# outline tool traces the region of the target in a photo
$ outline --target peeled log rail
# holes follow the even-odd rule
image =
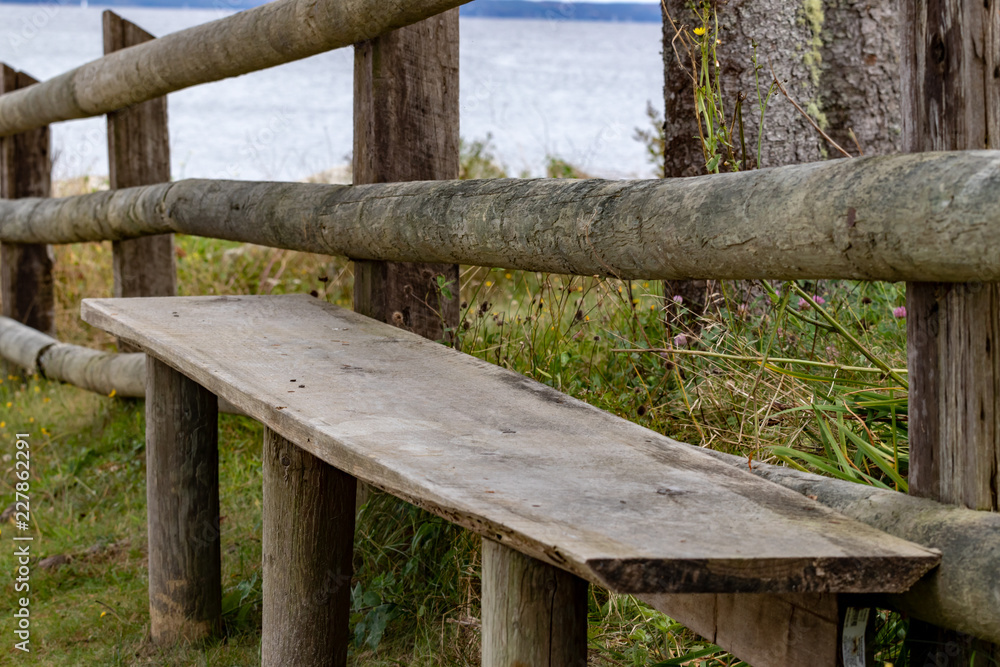
[[[30,88],[0,96],[0,137],[15,134],[54,122],[105,114],[192,86],[257,71],[354,44],[423,20],[469,1],[465,0],[408,0],[404,2],[385,2],[381,0],[280,0],[109,54]]]
[[[884,596],[884,603],[919,619],[995,642],[1000,642],[1000,514],[965,509],[897,492],[801,472],[780,466],[755,463],[752,470],[757,476],[808,496],[846,516],[903,539],[942,551],[941,564],[904,594]],[[746,471],[747,459],[705,449],[712,456]]]
[[[628,279],[841,279],[951,281],[996,281],[1000,275],[1000,150],[860,158],[694,178],[636,181],[508,179],[395,183],[357,186],[193,180],[54,199],[0,200],[0,242],[63,243],[124,239],[173,232],[360,259],[456,263],[582,275],[610,275]]]
[[[941,565],[906,594],[886,597],[887,604],[922,619],[994,641],[1000,641],[1000,517],[994,514],[963,509],[908,495],[764,464],[755,464],[754,473],[768,480],[809,496],[847,516],[899,537],[943,552]],[[10,319],[0,317],[0,356],[34,372],[104,394],[114,389],[118,396],[142,398],[145,394],[145,367],[142,354],[113,354],[65,344]],[[705,449],[707,453],[736,467],[745,468],[746,459]],[[239,414],[239,410],[225,401],[220,401],[220,411]],[[92,371],[101,366],[118,368],[116,372]]]
[[[144,398],[146,391],[146,370],[145,353],[120,353],[102,352],[75,345],[67,344],[7,317],[0,317],[0,357],[15,364],[31,373],[38,373],[48,379],[64,382],[82,389],[105,395],[113,394],[123,398]],[[244,414],[227,401],[219,399],[219,411],[228,414]]]
[[[140,353],[128,354],[105,353],[74,345],[65,344],[45,334],[5,317],[0,317],[0,356],[32,372],[36,372],[49,379],[62,381],[87,390],[106,395],[113,392],[120,397],[141,398],[145,396],[145,355]]]

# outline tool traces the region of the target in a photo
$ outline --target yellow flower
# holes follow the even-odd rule
[[[12,402],[9,402],[9,401],[5,404],[8,409],[12,407]]]
[[[108,612],[104,611],[102,611],[101,615],[100,613],[100,618],[102,618],[107,615]]]
[[[117,393],[115,389],[112,389],[108,396],[111,397],[112,397],[116,396],[116,392]]]
[[[693,31],[695,35],[700,36],[701,36],[705,35],[707,31],[705,27],[696,27]]]
[[[35,393],[40,393],[41,390],[39,386],[36,385],[34,388]]]
[[[486,287],[490,287],[493,285],[492,281],[486,281],[485,284]]]
[[[506,273],[505,276],[506,279],[511,279],[512,275],[511,273]]]
[[[29,423],[34,423],[35,421],[34,417],[29,417]]]
[[[51,398],[47,396],[43,398],[43,403],[47,403],[51,401]]]
[[[0,421],[0,429],[2,429],[6,427],[6,425],[5,421]]]

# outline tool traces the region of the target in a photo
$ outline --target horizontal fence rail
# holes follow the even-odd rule
[[[893,491],[807,473],[781,466],[754,462],[752,471],[756,475],[807,496],[849,517],[893,535],[942,552],[941,565],[903,594],[882,596],[881,603],[920,619],[1000,643],[1000,514],[967,509]],[[747,458],[703,448],[706,453],[737,468],[747,469]]]
[[[455,263],[581,275],[603,275],[629,279],[839,279],[979,282],[1000,280],[1000,150],[860,158],[703,177],[641,181],[491,179],[475,181],[434,181],[352,186],[193,180],[54,199],[0,200],[0,241],[16,243],[63,243],[124,239],[173,232],[360,259]]]
[[[7,317],[0,317],[0,356],[33,373],[38,373],[46,378],[65,382],[84,389],[107,395],[112,393],[124,397],[143,397],[145,393],[145,355],[140,353],[122,354],[101,352],[84,347],[62,343],[56,339]]]
[[[115,52],[36,85],[0,96],[0,136],[8,136],[56,122],[105,114],[185,88],[261,70],[360,42],[417,22],[456,7],[470,0],[413,0],[386,2],[382,0],[278,0],[264,5]]]
[[[780,485],[811,497],[845,515],[903,539],[941,550],[943,558],[940,567],[905,594],[885,596],[884,603],[922,619],[995,641],[1000,641],[1000,537],[1000,515],[954,507],[901,493],[754,462],[754,473]],[[143,398],[146,392],[145,354],[124,354],[106,353],[64,343],[7,318],[0,317],[0,356],[44,377],[70,383],[87,390],[124,397]],[[732,466],[746,469],[747,459],[705,449],[706,453]],[[218,406],[221,412],[241,414],[240,410],[221,398]]]
[[[82,389],[105,395],[111,395],[123,398],[144,398],[146,393],[146,362],[144,353],[124,353],[102,352],[81,346],[63,343],[56,339],[7,317],[0,317],[0,357],[24,369],[29,373],[36,373],[48,379],[67,383]],[[219,411],[230,414],[244,414],[227,401],[219,399]]]

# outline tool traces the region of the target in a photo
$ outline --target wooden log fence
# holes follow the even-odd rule
[[[0,234],[5,312],[18,303],[10,291],[31,282],[12,273],[31,268],[32,317],[51,313],[51,258],[46,244],[114,240],[117,296],[173,293],[173,253],[153,236],[180,233],[360,259],[359,303],[375,317],[392,322],[415,279],[455,274],[456,264],[632,279],[842,279],[908,281],[910,374],[917,384],[912,420],[915,491],[924,495],[996,510],[994,365],[971,369],[955,346],[975,330],[978,347],[995,343],[997,282],[1000,278],[1000,151],[987,150],[854,159],[698,178],[651,181],[445,180],[457,176],[457,15],[458,0],[385,3],[372,0],[280,0],[158,39],[106,11],[105,56],[41,84],[5,66],[0,98]],[[149,429],[150,595],[153,639],[163,642],[205,636],[218,630],[218,487],[214,419],[229,407],[170,367],[139,354],[109,354],[60,343],[41,319],[41,332],[0,317],[0,356],[28,370],[101,393],[142,397],[155,385],[159,399],[146,404]],[[164,94],[273,66],[358,42],[356,58],[355,173],[362,185],[344,186],[192,180],[170,183]],[[349,581],[352,480],[269,431],[264,514],[302,509],[315,519],[337,515],[337,526],[321,522],[329,550],[265,524],[265,663],[344,664],[342,637],[322,633],[346,628],[345,576]],[[860,598],[855,603],[896,608],[924,622],[1000,643],[1000,516],[759,464],[753,472],[886,533],[942,551],[942,565],[906,593]],[[647,601],[757,665],[801,665],[837,642],[844,600],[829,594],[646,595]],[[486,541],[484,556],[484,664],[536,660],[523,636],[507,648],[504,637],[518,623],[540,635],[580,629],[582,580],[506,546]],[[909,82],[908,141],[912,150],[995,147],[974,138],[997,136],[991,85],[971,97],[989,99],[986,118],[956,117],[935,95],[990,79],[970,75],[960,37],[945,53],[958,76],[938,82],[921,74],[939,16],[911,16],[905,82]],[[49,200],[48,123],[108,113],[113,191]],[[323,616],[297,614],[287,596],[334,572],[339,580]],[[964,397],[991,415],[982,429],[954,410],[947,396]],[[546,649],[567,665],[582,661],[580,637]],[[567,599],[547,608],[535,588],[552,588],[556,576]],[[301,627],[301,642],[267,632],[269,618],[281,627]],[[282,579],[273,559],[299,562],[298,579]],[[39,247],[49,262],[23,262],[9,253]],[[188,516],[161,491],[180,488],[183,506],[201,508]],[[943,128],[955,135],[926,142],[920,134]],[[709,452],[726,463],[745,468],[745,459]],[[174,538],[214,524],[216,534]],[[126,248],[159,247],[130,260]],[[746,632],[763,618],[765,636]],[[440,337],[439,317],[424,335]],[[939,12],[965,12],[945,2]],[[926,637],[947,637],[927,626]],[[409,267],[397,276],[385,267]]]
[[[53,256],[51,248],[44,244],[25,244],[13,243],[9,241],[0,242],[0,300],[2,304],[2,315],[13,318],[47,334],[55,334],[55,295],[52,274]],[[48,126],[40,126],[22,134],[0,138],[0,198],[49,197],[51,185],[50,133]],[[16,91],[37,85],[35,79],[6,65],[0,65],[0,100]]]
[[[102,115],[193,86],[269,68],[370,39],[459,6],[469,0],[409,0],[405,2],[377,0],[277,0],[264,5],[115,52],[29,88],[0,97],[0,136],[17,134],[55,122]]]
[[[123,239],[174,232],[359,259],[456,263],[581,275],[608,275],[626,279],[685,279],[690,278],[915,280],[951,282],[1000,280],[1000,151],[977,151],[860,158],[694,178],[639,181],[505,179],[399,183],[358,186],[192,180],[54,199],[0,201],[0,241],[23,243],[65,243]]]

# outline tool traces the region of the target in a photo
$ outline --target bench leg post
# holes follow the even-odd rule
[[[482,667],[511,667],[515,665],[536,665],[546,667],[585,667],[587,663],[587,582],[579,577],[490,540],[484,539],[482,561]]]
[[[293,665],[297,667],[329,666],[342,667],[347,664],[353,545],[355,518],[356,479],[308,453],[265,427],[263,465],[263,619],[261,650],[263,666]]]
[[[150,622],[152,641],[163,644],[183,640],[196,641],[216,633],[221,628],[221,569],[219,515],[217,399],[214,394],[164,363],[147,356],[147,391],[146,412]]]

